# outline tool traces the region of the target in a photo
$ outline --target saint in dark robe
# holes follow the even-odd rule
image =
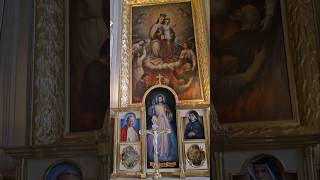
[[[250,180],[283,180],[280,170],[272,158],[264,157],[249,165],[248,170],[250,176]]]
[[[199,120],[199,114],[195,111],[192,110],[187,113],[187,117],[189,121],[185,129],[184,136],[185,139],[204,139],[204,128],[202,124]]]
[[[78,119],[80,125],[83,129],[80,130],[94,130],[101,129],[103,125],[106,111],[109,104],[109,87],[108,82],[110,70],[109,69],[108,51],[109,47],[109,43],[107,40],[103,45],[100,50],[100,58],[94,61],[87,66],[82,83],[81,102],[82,117]]]

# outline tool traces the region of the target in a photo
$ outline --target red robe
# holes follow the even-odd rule
[[[121,129],[121,142],[126,142],[127,138],[127,135],[128,125],[126,125],[122,128]],[[136,132],[138,131],[133,127]],[[138,138],[139,140],[139,135]]]

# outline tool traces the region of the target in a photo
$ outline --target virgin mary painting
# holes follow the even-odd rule
[[[143,74],[149,74],[148,84],[155,85],[158,81],[157,77],[160,73],[163,77],[161,83],[170,87],[176,91],[180,100],[198,100],[202,99],[200,84],[200,79],[199,75],[197,53],[191,6],[191,2],[184,2],[180,3],[173,3],[162,5],[141,6],[132,8],[132,94],[132,103],[140,103],[147,88],[139,89],[138,82],[143,79]]]

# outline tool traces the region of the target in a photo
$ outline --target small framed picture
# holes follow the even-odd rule
[[[205,143],[185,143],[185,148],[186,170],[203,169],[207,169],[208,167],[207,159],[207,155]]]
[[[140,127],[140,113],[138,112],[122,112],[124,113],[120,113],[120,142],[123,143],[135,143],[140,141],[140,137],[139,133]]]
[[[183,124],[184,130],[183,135],[184,133],[184,139],[187,140],[201,139],[205,139],[205,132],[203,122],[203,117],[202,113],[199,113],[198,110],[190,110],[186,112],[183,118]]]
[[[128,144],[124,145],[120,145],[120,164],[119,168],[120,170],[131,171],[139,171],[141,167],[141,156],[140,151],[141,153],[140,147],[139,145],[131,144]]]

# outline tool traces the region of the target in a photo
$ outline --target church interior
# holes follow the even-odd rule
[[[171,180],[177,179],[200,180],[320,180],[320,0],[98,0],[0,0],[0,180],[132,180],[136,179]]]

